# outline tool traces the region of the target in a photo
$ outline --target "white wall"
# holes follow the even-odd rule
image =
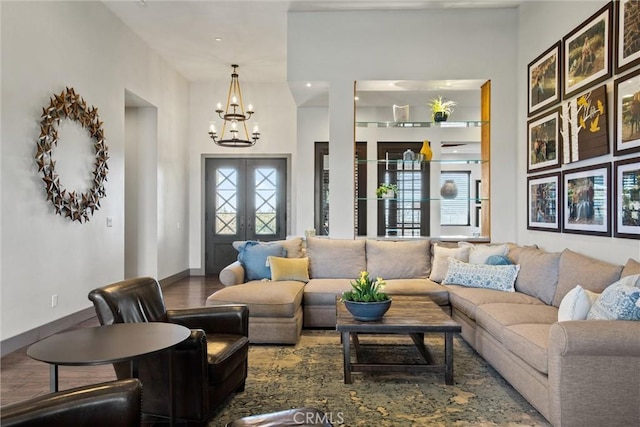
[[[491,195],[492,211],[492,239],[498,241],[516,240],[516,220],[511,209],[501,209],[496,207],[512,205],[516,188],[515,177],[516,138],[516,87],[517,9],[463,10],[462,9],[395,12],[352,12],[290,13],[288,20],[288,81],[293,82],[320,81],[330,82],[330,96],[337,94],[343,96],[341,100],[330,99],[330,112],[336,106],[347,112],[353,109],[352,89],[354,81],[371,80],[416,80],[483,79],[492,81],[491,125],[492,159]],[[348,181],[348,173],[353,170],[353,114],[331,114],[330,121],[330,167],[345,175],[330,176],[331,210],[330,214],[331,234],[335,237],[353,237],[353,180]],[[315,140],[322,140],[327,136],[311,137],[306,130],[298,128],[299,151],[310,152],[305,146]],[[299,195],[313,191],[312,187],[298,188]],[[298,218],[299,223],[309,224],[314,222],[312,218]],[[343,214],[348,208],[352,216]],[[304,173],[314,173],[312,168]]]
[[[527,140],[527,67],[529,63],[605,5],[605,1],[555,2],[523,2],[519,9],[518,46],[518,106],[517,153],[516,157],[517,169],[516,217],[518,224],[518,243],[525,244],[535,243],[549,251],[560,251],[565,248],[623,265],[629,257],[640,259],[640,244],[637,240],[570,234],[564,234],[527,230]],[[619,159],[612,154],[561,166],[563,170],[590,165],[608,162]],[[614,77],[607,82],[608,104],[613,112],[613,81]],[[609,126],[610,140],[613,144],[613,127],[611,122]],[[544,31],[539,30],[544,22]],[[620,156],[624,158],[633,156]]]
[[[255,113],[248,123],[250,132],[255,122],[259,124],[261,137],[252,148],[230,148],[216,146],[208,135],[209,121],[215,121],[217,129],[221,129],[221,120],[215,112],[217,102],[225,103],[227,97],[231,71],[231,66],[228,74],[210,82],[192,82],[189,89],[189,204],[189,264],[194,273],[204,274],[204,213],[203,209],[204,193],[204,158],[218,156],[242,157],[251,156],[291,156],[291,178],[297,169],[296,138],[296,110],[292,95],[286,82],[262,83],[254,83],[243,80],[241,67],[239,70],[239,78],[245,104],[252,103]],[[288,203],[291,212],[288,233],[296,229],[296,205],[297,183],[295,179],[290,179],[291,193]]]
[[[2,294],[1,339],[9,338],[91,306],[86,294],[93,288],[122,279],[124,274],[124,143],[125,89],[139,95],[158,109],[158,234],[158,279],[188,269],[188,237],[184,229],[177,226],[188,222],[186,166],[188,89],[186,81],[170,67],[99,2],[1,2],[2,81],[2,161],[1,178],[2,198],[1,239],[2,253],[1,290]],[[106,196],[88,224],[80,224],[56,214],[46,195],[34,158],[40,115],[52,94],[61,92],[66,86],[74,88],[89,104],[98,107],[110,155]],[[52,294],[58,294],[58,307],[50,308]],[[113,217],[113,227],[106,228],[106,217]]]

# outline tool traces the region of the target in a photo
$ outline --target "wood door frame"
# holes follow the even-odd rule
[[[285,220],[286,235],[291,235],[292,187],[292,167],[291,163],[292,155],[287,153],[266,153],[262,154],[258,153],[242,154],[207,154],[201,154],[200,159],[200,229],[195,231],[200,235],[200,268],[195,268],[190,270],[190,274],[196,276],[205,276],[205,259],[206,241],[205,237],[206,225],[205,221],[206,207],[206,160],[213,158],[241,158],[245,159],[254,158],[278,158],[285,159],[286,163],[286,171],[287,181],[286,185]]]

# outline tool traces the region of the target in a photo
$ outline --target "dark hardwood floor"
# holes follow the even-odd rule
[[[0,358],[0,379],[1,387],[0,396],[1,406],[29,399],[49,392],[49,365],[32,359],[26,355],[28,346]],[[194,276],[182,279],[164,288],[163,292],[166,307],[170,309],[203,306],[207,297],[222,287],[217,276]],[[112,364],[86,367],[73,367],[63,366],[59,367],[59,389],[64,389],[116,379]],[[76,327],[99,326],[99,321],[95,317],[77,325]]]

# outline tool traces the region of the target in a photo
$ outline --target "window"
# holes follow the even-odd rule
[[[442,171],[440,178],[440,187],[446,186],[450,186],[450,182],[446,181],[452,181],[457,189],[457,193],[454,198],[441,197],[441,225],[470,226],[470,171]]]

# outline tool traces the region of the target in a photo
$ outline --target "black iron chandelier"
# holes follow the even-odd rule
[[[254,125],[250,139],[247,127],[247,121],[251,118],[254,113],[252,105],[250,103],[245,110],[237,72],[238,65],[232,64],[233,71],[231,75],[231,81],[225,110],[219,102],[215,111],[223,121],[221,134],[219,139],[214,123],[210,122],[209,135],[216,145],[227,147],[249,147],[254,145],[260,136],[257,124]],[[244,131],[244,139],[238,137],[240,132],[240,126]],[[230,134],[230,138],[225,139],[225,133],[227,130]]]

